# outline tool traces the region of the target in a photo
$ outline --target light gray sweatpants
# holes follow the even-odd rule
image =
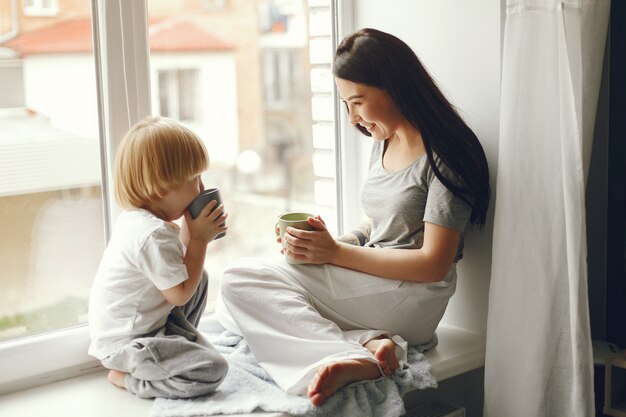
[[[188,398],[211,393],[221,384],[228,371],[228,365],[226,361],[197,329],[198,324],[205,307],[207,299],[208,276],[206,270],[196,292],[189,302],[183,306],[174,308],[170,313],[165,326],[151,335],[134,339],[118,352],[101,361],[104,367],[126,372],[125,383],[127,390],[142,398]]]

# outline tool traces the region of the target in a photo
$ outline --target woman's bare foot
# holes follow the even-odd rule
[[[350,383],[358,381],[375,379],[381,376],[379,368],[374,362],[364,359],[351,359],[343,361],[327,364],[321,367],[309,385],[308,390],[308,395],[313,405],[318,406],[322,404],[325,400],[333,395],[337,390]]]
[[[120,388],[126,389],[125,382],[125,377],[126,373],[120,371],[114,370],[110,370],[107,376],[108,380],[114,385]]]
[[[364,346],[376,357],[385,375],[388,376],[392,375],[395,370],[400,366],[396,355],[395,343],[391,339],[384,337],[369,340]]]

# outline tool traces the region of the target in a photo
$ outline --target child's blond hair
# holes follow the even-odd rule
[[[209,165],[209,159],[207,151],[202,141],[196,134],[176,121],[161,117],[147,117],[134,125],[124,137],[120,144],[115,161],[115,193],[118,204],[124,208],[141,208],[155,201],[161,196],[171,190],[183,184],[207,169]]]

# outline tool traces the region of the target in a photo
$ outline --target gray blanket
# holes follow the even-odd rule
[[[230,366],[228,375],[216,392],[210,395],[188,399],[173,400],[160,398],[155,400],[151,413],[151,417],[183,417],[249,413],[256,411],[273,412],[282,412],[294,416],[316,417],[331,416],[358,416],[395,417],[403,415],[405,410],[402,397],[406,392],[417,389],[434,388],[437,384],[430,370],[430,365],[421,352],[437,344],[436,335],[429,345],[409,348],[408,363],[396,370],[392,377],[352,384],[341,389],[319,407],[312,406],[308,398],[286,394],[276,385],[265,371],[256,363],[246,342],[240,336],[225,331],[218,334],[205,334],[215,347],[227,360]]]

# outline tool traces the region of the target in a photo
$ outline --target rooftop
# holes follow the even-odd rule
[[[23,33],[12,39],[1,44],[0,47],[10,48],[18,52],[20,56],[55,53],[72,53],[91,52],[93,48],[91,18],[80,18],[60,22],[43,28]],[[151,21],[149,25],[149,36],[150,50],[154,52],[180,52],[234,50],[234,44],[219,38],[203,27],[189,19],[177,18],[175,19],[161,19]]]

